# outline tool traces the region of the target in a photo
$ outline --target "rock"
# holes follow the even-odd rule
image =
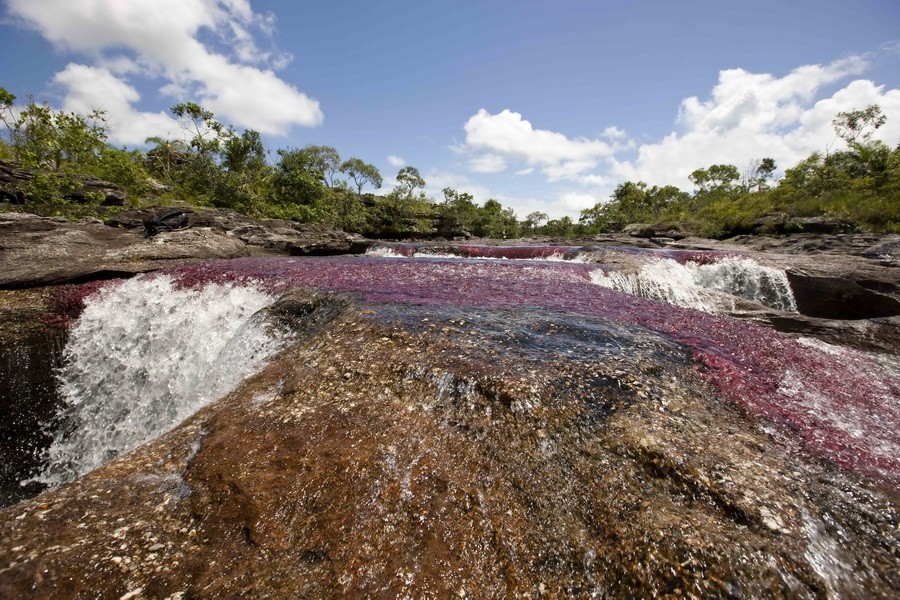
[[[0,505],[8,505],[34,495],[42,489],[38,484],[19,485],[34,475],[34,457],[49,443],[42,425],[51,421],[59,408],[55,370],[59,367],[64,336],[64,331],[48,318],[48,302],[51,291],[47,288],[24,290],[0,290]]]
[[[481,308],[474,312],[436,306],[311,301],[301,295],[286,299],[282,312],[307,315],[319,325],[244,386],[162,437],[66,486],[0,511],[0,596],[14,598],[144,595],[148,597],[341,597],[468,596],[655,597],[679,590],[696,597],[812,597],[816,596],[892,598],[900,588],[896,562],[896,504],[886,492],[797,450],[797,443],[728,403],[692,363],[690,351],[652,331],[582,315]]]
[[[364,252],[370,243],[365,238],[328,227],[299,224],[280,220],[252,220],[233,211],[213,209],[182,209],[189,214],[189,229],[164,233],[152,238],[144,237],[143,221],[160,209],[148,208],[123,213],[110,221],[112,226],[106,226],[96,221],[71,222],[61,219],[40,217],[24,213],[0,213],[0,233],[3,237],[0,249],[0,288],[19,288],[124,276],[188,262],[217,258],[236,258],[266,254],[327,255]]]
[[[96,223],[76,223],[18,213],[0,213],[0,231],[3,241],[0,250],[0,288],[20,288],[125,276],[156,269],[164,266],[211,258],[233,258],[250,255],[248,248],[237,239],[206,229],[196,229],[165,234],[147,240],[139,231],[115,228]]]
[[[182,211],[190,213],[191,227],[207,227],[215,231],[239,239],[248,246],[278,254],[301,255],[329,255],[362,253],[368,248],[371,242],[356,234],[351,234],[328,226],[313,224],[305,224],[276,219],[253,219],[230,209],[191,208],[183,206]],[[123,212],[110,220],[110,225],[127,228],[143,227],[143,222],[162,207],[150,207],[137,210]]]
[[[867,319],[900,315],[900,300],[885,294],[870,290],[850,279],[834,277],[815,276],[794,270],[787,270],[787,274],[797,305],[798,312],[803,315],[826,319]],[[885,281],[883,289],[891,289]]]
[[[624,227],[623,232],[624,234],[640,238],[650,238],[658,236],[655,230],[650,224],[634,223]]]

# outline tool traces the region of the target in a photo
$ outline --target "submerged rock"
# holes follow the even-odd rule
[[[298,284],[343,293],[336,297],[291,293],[267,310],[303,335],[233,393],[205,408],[167,434],[62,487],[0,511],[0,596],[5,597],[303,597],[562,597],[897,597],[900,579],[896,566],[898,468],[895,433],[897,382],[862,354],[796,341],[758,326],[627,296],[589,283],[581,266],[482,264],[373,260],[280,259],[212,263],[172,272],[184,286],[238,279],[251,272],[261,284],[290,290]],[[848,396],[829,382],[835,376],[856,389]],[[867,364],[873,383],[863,381]]]

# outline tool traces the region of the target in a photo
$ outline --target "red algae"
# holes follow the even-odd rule
[[[656,332],[689,349],[701,374],[718,388],[723,397],[755,415],[778,425],[783,432],[799,440],[807,452],[895,489],[900,489],[900,378],[859,352],[796,340],[749,322],[704,313],[628,295],[590,283],[590,272],[598,267],[580,263],[435,259],[425,261],[401,258],[387,259],[369,257],[295,258],[256,258],[209,262],[163,271],[174,277],[178,285],[192,287],[212,283],[255,284],[275,294],[297,286],[354,294],[369,302],[461,307],[522,308],[585,314],[618,323],[637,325]],[[697,252],[667,257],[698,262]],[[486,254],[484,247],[462,247],[461,252]],[[537,253],[523,246],[521,257],[534,258]],[[497,254],[510,254],[509,248],[498,247]]]

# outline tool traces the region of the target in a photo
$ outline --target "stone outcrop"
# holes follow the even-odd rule
[[[745,244],[686,238],[668,249],[738,252],[789,270],[800,289],[802,314],[740,306],[742,317],[769,323],[775,328],[883,353],[875,357],[827,347],[810,359],[803,344],[758,326],[641,300],[628,304],[611,291],[591,298],[586,280],[564,276],[543,280],[532,264],[510,265],[496,281],[485,276],[483,263],[448,281],[407,261],[284,261],[306,269],[298,279],[357,294],[353,297],[291,290],[266,310],[273,327],[296,331],[296,341],[251,380],[161,437],[66,485],[0,510],[0,598],[422,597],[898,597],[897,559],[897,460],[881,437],[867,455],[867,435],[839,435],[846,419],[872,427],[896,421],[895,405],[860,388],[867,373],[843,381],[841,362],[880,365],[893,374],[900,349],[900,282],[893,238],[818,240],[819,252],[805,252],[783,240],[775,253]],[[194,262],[200,249],[245,259],[178,269],[183,276],[226,282],[265,266],[272,278],[285,279],[264,255],[319,254],[364,243],[357,238],[277,221],[253,222],[224,210],[191,214],[191,229],[146,238],[140,233],[145,211],[121,215],[117,227],[0,214],[3,252],[0,273],[9,288],[87,279]],[[47,305],[65,314],[65,302],[44,289],[0,291],[0,357],[3,367],[46,385],[54,360],[14,354],[48,334]],[[787,373],[793,369],[843,391],[837,406],[802,406],[803,389]],[[21,397],[18,411],[1,422],[6,441],[44,417],[27,410],[45,401],[37,396]],[[640,268],[644,255],[610,249],[598,251],[597,260],[626,270]],[[898,379],[884,375],[889,384],[876,393],[896,394]],[[796,399],[801,411],[786,418],[786,401]],[[423,302],[409,300],[425,290],[434,293]],[[39,374],[15,365],[40,363]],[[703,331],[728,342],[718,348]],[[391,274],[395,284],[375,290]],[[330,234],[334,245],[315,245]],[[530,281],[553,283],[528,289]]]
[[[72,222],[56,218],[46,218],[24,213],[0,213],[0,288],[21,288],[123,276],[200,260],[254,256],[269,254],[318,255],[357,253],[365,250],[367,243],[363,237],[322,226],[311,226],[276,220],[252,220],[233,211],[188,209],[190,228],[180,231],[167,232],[151,238],[144,235],[143,222],[155,209],[144,209],[124,213],[111,221],[110,227],[95,220]]]
[[[689,352],[652,332],[592,319],[486,310],[474,314],[432,307],[338,304],[293,298],[278,310],[303,312],[314,326],[306,337],[231,395],[197,414],[174,431],[64,487],[0,511],[0,596],[21,598],[124,597],[132,598],[305,597],[592,597],[896,597],[900,582],[896,566],[896,504],[882,491],[799,452],[789,438],[775,437],[742,411],[722,401],[715,389],[691,367]],[[592,349],[599,334],[611,342],[601,354]]]

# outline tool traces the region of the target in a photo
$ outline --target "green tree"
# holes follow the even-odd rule
[[[401,168],[396,177],[398,184],[398,193],[402,198],[411,199],[416,195],[416,191],[424,189],[426,182],[421,176],[417,168],[410,166]]]
[[[495,199],[488,199],[481,209],[475,233],[480,237],[487,237],[497,239],[515,238],[520,236],[521,230],[514,212],[511,208],[504,208],[500,202]]]
[[[382,178],[380,173],[376,167],[363,161],[358,158],[351,158],[341,164],[340,171],[348,175],[357,187],[358,196],[362,197],[362,189],[365,185],[370,184],[377,189],[380,189],[382,184]]]
[[[184,166],[189,160],[190,148],[187,143],[182,140],[171,140],[157,136],[152,136],[145,140],[145,144],[154,144],[153,148],[147,151],[146,158],[149,170],[169,183],[173,183],[174,171]]]
[[[272,182],[271,202],[278,208],[280,216],[306,222],[323,220],[327,217],[321,203],[325,190],[319,172],[310,170],[306,155],[299,149],[278,149],[279,159],[275,166]]]
[[[342,163],[339,155],[336,149],[330,146],[314,145],[306,145],[301,151],[310,169],[319,171],[321,173],[323,180],[329,188],[334,188],[336,184],[336,176],[341,170]]]
[[[530,235],[537,234],[539,229],[542,225],[544,223],[549,220],[549,216],[545,213],[540,211],[533,211],[527,215],[525,219],[521,224],[521,233],[524,235]]]
[[[740,174],[738,170],[734,165],[722,164],[715,164],[705,169],[698,169],[692,172],[689,177],[690,181],[698,188],[698,193],[725,192],[729,192],[734,190],[735,184],[740,178]]]
[[[471,194],[458,192],[452,188],[448,187],[443,189],[444,201],[439,209],[441,234],[447,237],[467,236],[472,234],[479,219],[479,210]]]
[[[175,104],[169,110],[181,120],[183,129],[190,135],[189,144],[201,156],[210,157],[219,151],[220,140],[227,132],[225,126],[214,118],[214,114],[193,102]]]
[[[572,237],[575,233],[575,225],[569,216],[565,216],[561,218],[548,221],[542,228],[542,234],[557,237]]]

